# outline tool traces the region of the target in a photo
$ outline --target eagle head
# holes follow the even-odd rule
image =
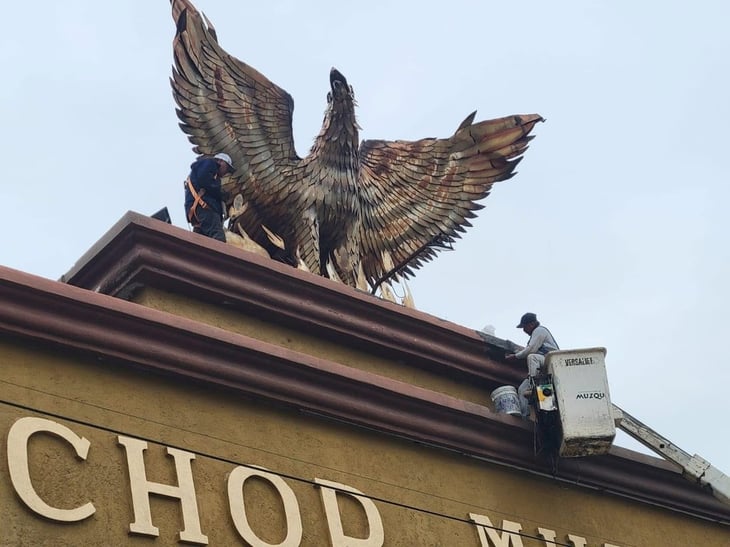
[[[354,93],[352,87],[348,84],[346,79],[338,70],[333,67],[330,72],[330,81],[331,91],[328,92],[327,99],[330,104],[333,100],[340,101],[347,99],[354,100]]]

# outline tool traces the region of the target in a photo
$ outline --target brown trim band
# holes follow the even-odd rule
[[[357,348],[452,375],[465,375],[490,387],[520,383],[523,373],[518,367],[505,366],[499,362],[510,346],[495,337],[488,343],[474,331],[424,313],[391,303],[334,282],[129,211],[61,280],[73,285],[124,298],[139,285],[147,285],[239,309],[263,318],[274,318],[279,323]]]
[[[532,429],[518,419],[494,414],[485,407],[280,347],[98,293],[0,268],[0,332],[90,353],[125,364],[223,387],[244,394],[451,450],[549,476],[550,468],[532,456]],[[730,523],[730,509],[681,477],[674,466],[619,449],[607,456],[562,461],[556,478],[719,522]]]

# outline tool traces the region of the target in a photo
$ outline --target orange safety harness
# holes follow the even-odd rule
[[[193,203],[187,213],[188,222],[194,227],[197,227],[201,224],[197,217],[196,210],[198,206],[205,209],[209,206],[202,198],[205,193],[205,188],[201,189],[199,194],[195,189],[189,177],[185,181],[187,187],[194,199]]]

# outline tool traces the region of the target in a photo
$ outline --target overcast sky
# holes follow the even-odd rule
[[[355,89],[362,138],[409,139],[450,136],[467,114],[478,108],[477,120],[533,111],[545,116],[515,178],[496,185],[474,225],[454,247],[420,270],[411,285],[418,309],[474,329],[493,324],[497,336],[525,344],[526,336],[515,327],[522,312],[534,310],[564,348],[605,346],[613,401],[690,453],[697,453],[730,474],[730,443],[727,426],[730,353],[722,344],[730,338],[730,252],[728,247],[730,168],[727,160],[730,84],[728,61],[730,4],[724,1],[487,2],[483,1],[416,2],[268,1],[198,0],[196,4],[212,20],[223,48],[261,71],[295,98],[294,131],[298,154],[306,155],[322,123],[330,66],[338,67]],[[148,215],[167,205],[177,226],[187,230],[182,205],[182,182],[195,155],[177,124],[169,82],[174,26],[167,0],[65,0],[61,2],[6,2],[0,45],[4,214],[0,218],[0,264],[52,279],[57,279],[129,209]]]

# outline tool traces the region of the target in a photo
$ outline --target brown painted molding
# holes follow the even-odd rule
[[[549,464],[533,457],[532,427],[516,418],[493,414],[485,407],[280,347],[99,293],[102,289],[116,286],[118,291],[129,290],[133,284],[162,279],[222,302],[227,295],[217,292],[227,278],[244,273],[262,278],[244,280],[269,292],[256,298],[244,293],[237,305],[263,307],[262,301],[272,300],[267,313],[275,313],[274,301],[285,289],[302,297],[282,303],[284,320],[297,322],[296,316],[316,307],[340,306],[315,312],[322,330],[347,309],[338,299],[350,299],[360,318],[342,317],[344,336],[365,318],[384,317],[407,333],[409,328],[421,333],[441,329],[442,348],[427,347],[419,353],[434,361],[438,355],[449,356],[451,346],[484,344],[474,332],[404,309],[268,261],[251,259],[221,244],[154,221],[117,224],[111,240],[128,239],[126,252],[121,257],[108,252],[121,246],[104,242],[82,261],[70,278],[97,279],[94,292],[0,267],[0,334],[40,343],[50,343],[103,358],[98,367],[109,361],[224,388],[241,394],[391,434],[425,444],[551,477]],[[673,465],[617,447],[608,456],[563,460],[554,478],[730,525],[730,509],[681,477]],[[371,324],[361,336],[361,344],[394,352],[384,340],[389,332]],[[205,258],[214,280],[205,280],[201,271],[188,264],[195,253]],[[216,263],[230,264],[231,260],[243,262],[225,275],[215,272]],[[182,256],[174,257],[177,248],[182,249]],[[323,299],[310,301],[315,293]],[[487,369],[498,364],[487,361]],[[274,279],[270,288],[265,279]]]
[[[483,383],[486,389],[520,382],[523,374],[522,368],[500,364],[501,358],[512,346],[496,337],[487,342],[474,331],[424,313],[397,305],[337,283],[129,211],[62,279],[65,283],[124,298],[139,285],[147,285],[234,308],[276,321],[296,329],[407,363],[412,366],[427,368],[451,375],[465,375],[471,380]]]
[[[234,333],[101,294],[0,267],[0,333],[37,342],[48,343],[100,357],[99,367],[110,361],[220,387],[245,395],[377,430],[415,441],[547,476],[551,475],[549,466],[532,455],[532,427],[516,418],[493,414],[485,407],[286,349]],[[730,524],[730,509],[683,479],[672,465],[618,448],[612,455],[562,461],[556,479],[628,497],[709,519]]]

